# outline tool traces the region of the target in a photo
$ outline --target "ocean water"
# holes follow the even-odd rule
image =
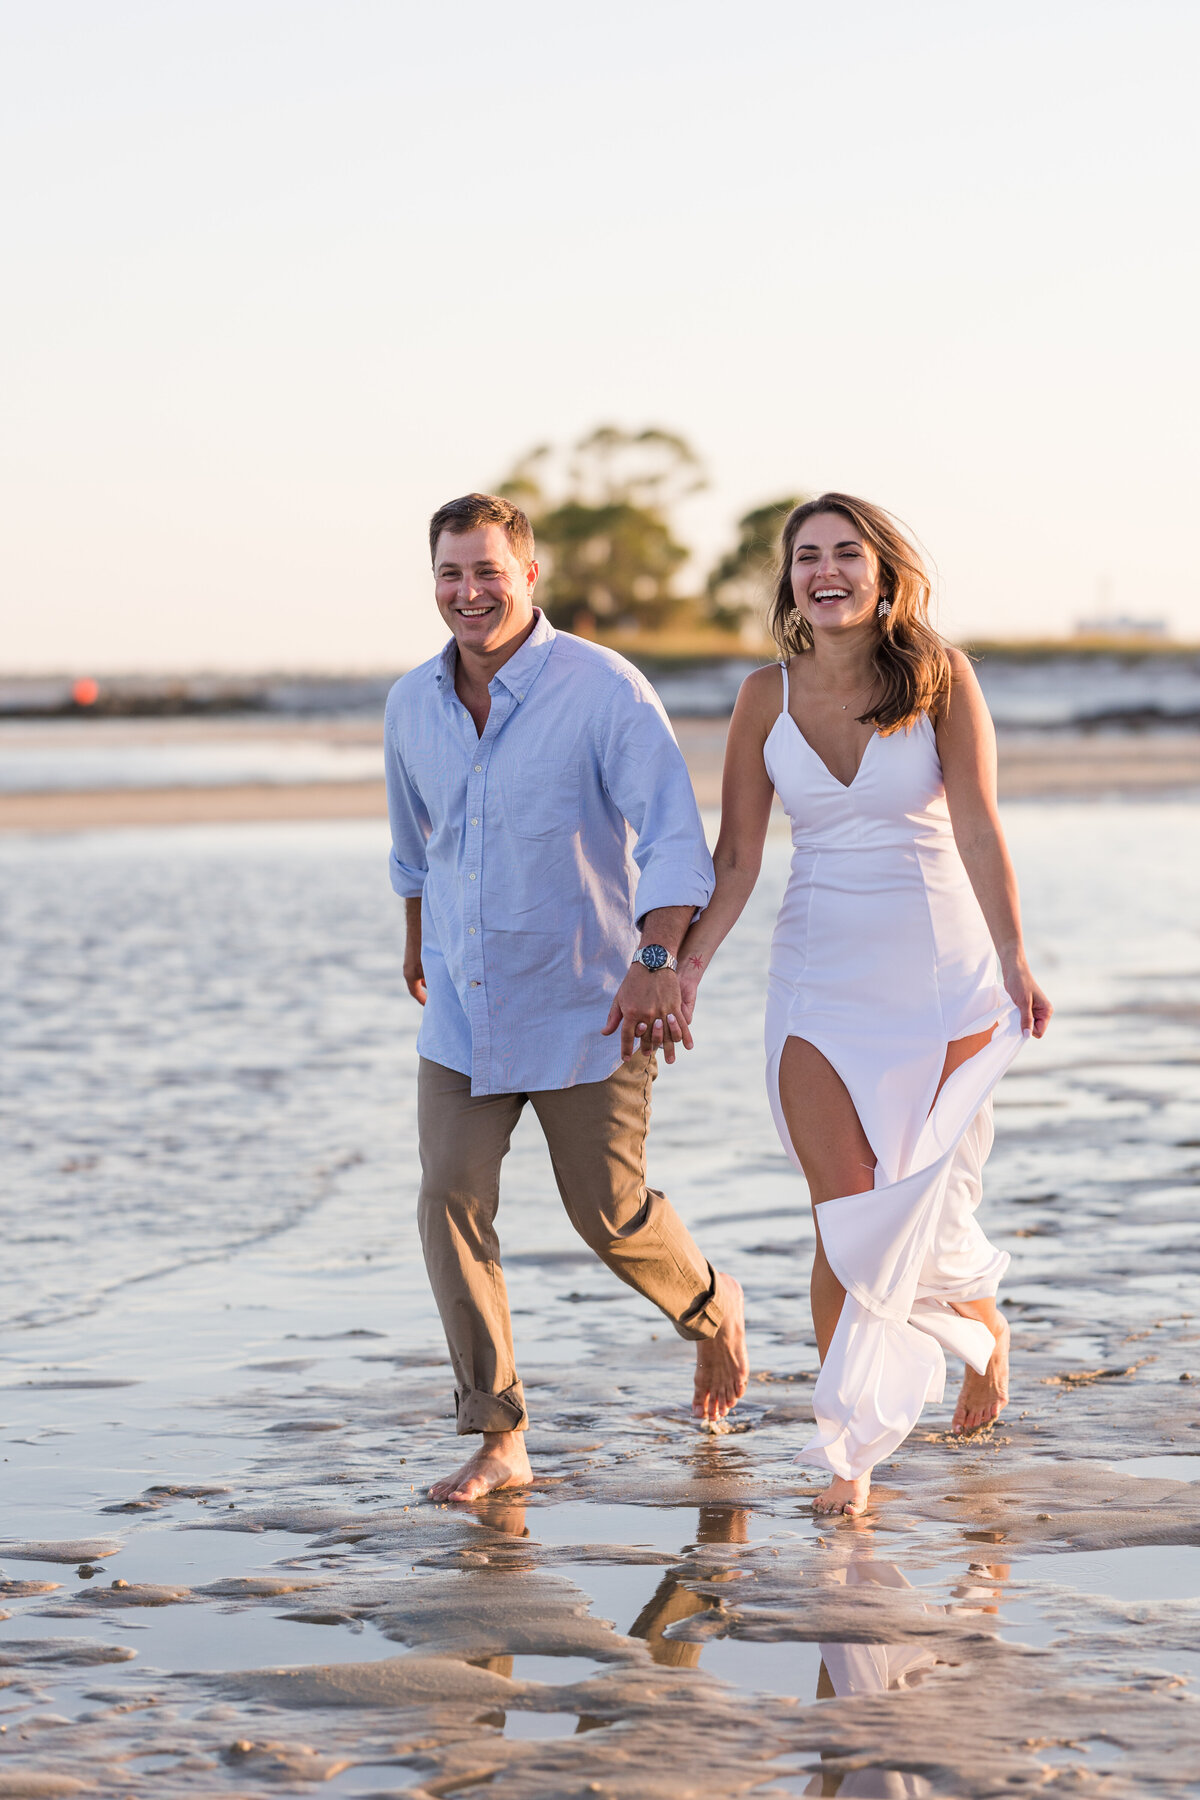
[[[107,789],[197,787],[255,784],[282,785],[377,780],[382,777],[382,714],[380,709],[367,717],[312,720],[251,714],[214,719],[80,718],[34,720],[0,719],[0,793],[94,792]]]
[[[1121,728],[1200,725],[1200,654],[1182,651],[1176,654],[1075,656],[1066,653],[1030,659],[990,651],[976,659],[976,670],[994,720],[1000,729]],[[721,716],[730,713],[741,681],[757,664],[751,660],[733,660],[701,669],[652,672],[652,679],[668,711],[674,715]]]
[[[261,783],[278,784],[372,780],[381,774],[381,719],[389,679],[245,683],[234,710],[198,717],[74,716],[41,718],[13,716],[14,706],[65,704],[65,692],[0,685],[0,793]],[[1183,652],[1150,656],[1055,656],[1031,661],[989,654],[976,664],[985,694],[1000,732],[1193,730],[1200,725],[1200,654]],[[672,717],[726,718],[755,660],[734,659],[686,669],[650,669],[651,678]],[[210,684],[196,683],[196,701],[210,700]]]
[[[6,1175],[1,1201],[0,1317],[19,1334],[70,1316],[108,1316],[131,1288],[197,1262],[235,1265],[242,1250],[331,1228],[317,1261],[332,1270],[367,1253],[411,1263],[416,1160],[412,1088],[418,1015],[401,982],[401,909],[387,888],[385,827],[354,822],[142,830],[3,841],[0,913],[0,1087]],[[1194,1098],[1193,1032],[1200,1013],[1200,810],[1186,802],[1030,803],[1008,807],[1007,825],[1021,877],[1032,961],[1060,1011],[1044,1044],[1028,1046],[1001,1092],[993,1184],[1002,1206],[1021,1185],[1084,1193],[1152,1160],[1166,1183],[1165,1138],[1200,1134],[1184,1117]],[[759,1237],[799,1245],[808,1233],[805,1199],[774,1138],[762,1086],[761,1028],[767,945],[787,869],[788,840],[773,830],[756,894],[701,992],[695,1052],[659,1075],[652,1143],[654,1174],[729,1260],[797,1282],[792,1251],[768,1254]],[[535,1128],[518,1134],[504,1220],[513,1257],[578,1251],[556,1204]],[[406,1346],[437,1337],[417,1282],[401,1326]],[[353,1197],[363,1243],[343,1238],[338,1202]],[[1025,1129],[1042,1125],[1041,1172]],[[1178,1158],[1180,1180],[1200,1159],[1192,1149]]]
[[[225,735],[208,720],[201,731],[190,731],[186,722],[164,726],[156,721],[73,721],[0,726],[0,793],[92,792],[105,789],[195,787],[261,783],[279,785],[380,779],[382,769],[381,728],[361,733],[368,742],[330,742],[314,736],[289,738],[264,730],[256,719]]]

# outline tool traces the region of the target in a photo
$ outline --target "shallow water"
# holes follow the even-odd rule
[[[1176,1543],[1168,1546],[1139,1545],[1097,1550],[1077,1550],[1061,1555],[1024,1555],[1014,1564],[1014,1574],[1021,1583],[1040,1581],[1107,1598],[1144,1603],[1160,1601],[1200,1601],[1200,1546]]]
[[[254,718],[221,725],[208,720],[200,730],[192,722],[77,720],[40,723],[0,721],[0,793],[33,793],[265,783],[274,784],[376,780],[382,777],[381,731],[377,720],[353,733],[367,742],[337,741],[348,729],[334,727],[329,738],[314,732],[303,735]]]
[[[1171,1480],[1192,1481],[1200,1480],[1200,1455],[1169,1454],[1165,1455],[1127,1458],[1113,1463],[1113,1468],[1122,1473],[1147,1477],[1157,1477]]]
[[[1128,1793],[1187,1791],[1160,1743],[1163,1705],[1186,1751],[1200,1683],[1196,1408],[1200,1166],[1200,878],[1191,805],[1011,806],[1034,965],[1060,1007],[1049,1040],[1028,1047],[1000,1090],[986,1226],[1015,1259],[1005,1291],[1017,1359],[1015,1398],[999,1429],[971,1445],[943,1441],[952,1390],[880,1479],[879,1517],[858,1530],[815,1522],[792,1458],[807,1431],[816,1355],[805,1300],[811,1230],[803,1190],[774,1140],[761,1080],[762,970],[788,849],[775,834],[752,906],[701,997],[695,1054],[657,1083],[650,1164],[710,1253],[746,1284],[756,1380],[731,1434],[697,1435],[688,1418],[688,1350],[572,1239],[534,1125],[523,1121],[505,1172],[501,1220],[539,1489],[465,1514],[421,1504],[422,1489],[454,1452],[444,1350],[415,1245],[414,1014],[399,977],[400,913],[387,888],[385,833],[365,824],[167,830],[5,842],[0,920],[0,1086],[7,1180],[0,1201],[0,1436],[5,1502],[0,1549],[0,1744],[35,1771],[140,1770],[155,1795],[241,1793],[246,1781],[319,1779],[327,1792],[452,1791],[555,1795],[582,1770],[603,1785],[690,1756],[713,1792],[976,1793],[953,1722],[966,1681],[1010,1695],[980,1751],[990,1779],[1056,1783],[1100,1752],[1070,1748],[1120,1724]],[[88,1597],[117,1580],[184,1591],[162,1603],[111,1607]],[[284,1665],[320,1678],[298,1712],[262,1671]],[[903,1687],[903,1711],[862,1713]]]

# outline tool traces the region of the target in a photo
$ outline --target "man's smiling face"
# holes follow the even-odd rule
[[[533,621],[533,593],[539,568],[535,561],[524,567],[514,553],[506,531],[500,524],[486,523],[460,534],[444,531],[439,535],[434,560],[435,594],[438,607],[460,650],[486,656],[497,653],[527,633]]]

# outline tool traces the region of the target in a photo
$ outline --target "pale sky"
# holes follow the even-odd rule
[[[1168,618],[1179,635],[1200,639],[1200,558],[1194,550],[1200,305],[1195,71],[1200,63],[1200,7],[1192,0],[837,0],[604,0],[603,5],[353,0],[0,0],[0,159],[3,163],[1,665],[4,669],[401,668],[430,653],[444,636],[432,605],[424,522],[443,499],[494,483],[529,445],[573,439],[600,421],[679,430],[702,453],[713,483],[681,523],[706,555],[723,548],[739,513],[782,492],[839,487],[880,502],[907,520],[938,563],[941,628],[952,636],[1060,633],[1097,608]]]

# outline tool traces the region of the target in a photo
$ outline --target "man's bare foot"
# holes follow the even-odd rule
[[[834,1477],[829,1486],[813,1499],[813,1516],[841,1514],[850,1517],[859,1517],[866,1511],[870,1492],[870,1473],[856,1478]]]
[[[496,1490],[529,1485],[533,1478],[522,1431],[483,1433],[483,1445],[453,1476],[433,1484],[429,1490],[429,1497],[435,1501],[472,1501]]]
[[[698,1341],[693,1406],[693,1415],[707,1423],[719,1422],[746,1392],[749,1374],[749,1363],[745,1337],[744,1298],[740,1284],[727,1274],[718,1272],[716,1276],[717,1293],[723,1304],[722,1322],[715,1337]]]
[[[981,1376],[969,1364],[966,1369],[951,1428],[954,1435],[964,1435],[976,1431],[996,1418],[1009,1399],[1009,1349],[1010,1331],[1007,1321],[1001,1318],[994,1349],[985,1374]]]

